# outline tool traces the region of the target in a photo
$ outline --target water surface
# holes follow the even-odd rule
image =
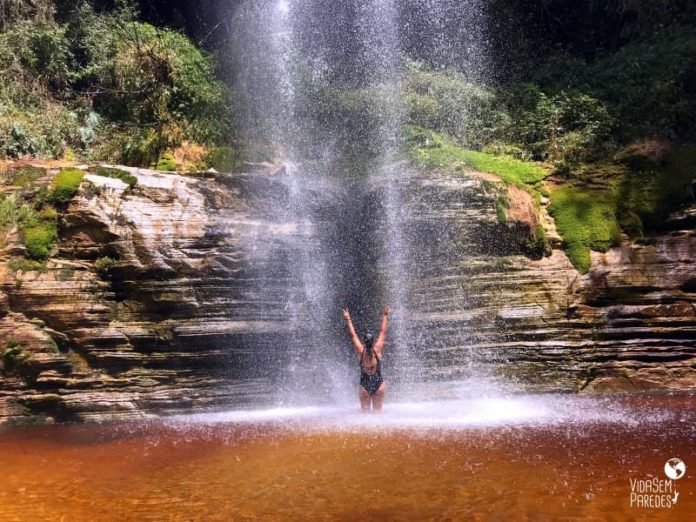
[[[696,510],[696,424],[696,397],[646,396],[595,398],[541,396],[521,397],[512,396],[425,403],[390,403],[382,415],[362,415],[353,407],[281,408],[183,416],[162,420],[116,425],[55,426],[15,429],[0,433],[2,480],[0,518],[7,520],[350,520],[363,519],[392,520],[687,520]],[[664,461],[677,455],[687,463],[686,475],[673,484],[679,495],[677,505],[669,509],[638,508],[630,506],[631,478],[664,478]]]

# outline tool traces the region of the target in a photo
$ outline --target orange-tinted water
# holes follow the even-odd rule
[[[136,425],[72,426],[18,429],[0,433],[0,520],[183,520],[541,520],[693,520],[696,512],[695,398],[642,398],[620,400],[626,405],[624,421],[583,421],[581,408],[577,420],[557,422],[505,423],[487,426],[379,428],[377,417],[370,426],[303,428],[278,421],[238,422],[161,422]],[[685,476],[672,484],[680,497],[673,508],[656,509],[630,506],[631,478],[664,478],[664,461],[678,455],[688,465]],[[643,414],[638,425],[629,417]]]

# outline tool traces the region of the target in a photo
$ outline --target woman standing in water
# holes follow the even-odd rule
[[[362,412],[369,412],[372,407],[372,412],[380,412],[381,410],[386,389],[386,384],[383,380],[381,373],[381,362],[383,349],[385,341],[389,315],[392,307],[386,306],[383,310],[380,332],[376,341],[369,333],[364,336],[362,343],[355,330],[348,310],[343,308],[343,316],[346,321],[348,331],[360,362],[361,372],[359,394]]]

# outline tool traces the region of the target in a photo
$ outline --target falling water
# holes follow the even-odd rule
[[[258,219],[261,230],[253,229],[246,242],[262,315],[284,324],[287,335],[277,345],[258,348],[274,355],[264,360],[278,372],[278,402],[284,404],[355,401],[358,367],[342,322],[340,308],[350,308],[359,333],[378,331],[381,307],[390,303],[394,309],[385,354],[385,377],[392,385],[390,394],[401,399],[423,395],[424,369],[429,364],[430,379],[437,376],[438,352],[453,342],[451,330],[444,337],[430,322],[416,321],[410,308],[423,300],[419,286],[430,284],[427,278],[436,276],[437,265],[426,266],[445,254],[431,236],[448,239],[447,223],[415,222],[416,213],[429,209],[428,194],[414,193],[408,165],[400,158],[404,118],[402,74],[408,60],[401,39],[410,26],[397,0],[365,0],[337,3],[324,0],[279,0],[263,3],[249,2],[239,19],[234,53],[239,72],[237,84],[245,111],[245,130],[251,153],[284,166],[272,179],[284,187],[281,196],[264,196]],[[431,27],[444,28],[448,7],[434,0],[413,4],[432,19]],[[452,58],[452,50],[444,50],[445,37],[436,30],[421,45],[437,49],[444,62]],[[366,103],[365,113],[344,111],[341,104]],[[461,329],[454,333],[458,347],[466,345],[467,332]],[[268,238],[270,229],[287,233]],[[260,234],[270,247],[258,247]],[[463,296],[458,306],[467,305]]]

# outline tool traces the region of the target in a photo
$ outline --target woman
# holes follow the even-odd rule
[[[380,332],[376,342],[370,334],[366,334],[361,342],[355,330],[348,310],[343,308],[343,316],[346,321],[348,331],[360,362],[361,372],[359,394],[362,412],[368,413],[372,407],[372,412],[380,412],[381,410],[386,389],[386,384],[383,380],[381,373],[381,360],[386,336],[388,317],[392,307],[386,306],[383,310]]]

